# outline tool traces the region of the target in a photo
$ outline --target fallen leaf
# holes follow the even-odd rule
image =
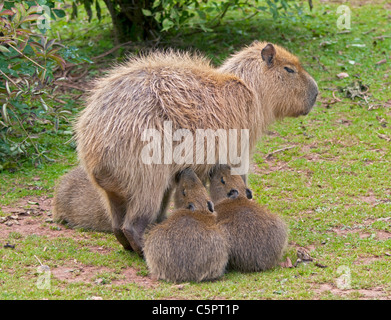
[[[375,64],[377,65],[380,65],[386,63],[387,61],[387,59],[383,59],[379,61]]]
[[[298,265],[298,264],[304,262],[299,258],[298,258],[293,266],[294,267],[296,268]]]
[[[320,268],[327,268],[327,266],[325,265],[323,265],[319,263],[315,263],[315,267],[316,266]]]
[[[284,262],[280,262],[280,266],[283,268],[293,268],[292,262],[291,261],[289,257],[288,256]]]
[[[6,245],[3,246],[4,248],[8,248],[15,249],[15,245],[12,245],[7,242]]]
[[[347,48],[350,47],[366,47],[366,45],[364,44],[351,44],[346,46]]]
[[[390,139],[387,135],[382,134],[378,134],[378,137],[387,141],[388,142],[390,142],[391,141],[391,137]]]
[[[347,73],[343,72],[338,74],[337,75],[337,76],[339,79],[343,79],[349,77],[349,75]]]
[[[313,261],[313,259],[310,255],[308,250],[305,248],[301,247],[297,249],[297,256],[300,260],[305,261]]]

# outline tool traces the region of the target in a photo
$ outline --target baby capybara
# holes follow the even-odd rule
[[[226,232],[230,248],[229,263],[230,268],[244,272],[250,272],[263,271],[275,267],[281,258],[285,247],[287,243],[287,229],[286,225],[282,219],[276,215],[270,213],[253,201],[249,201],[252,197],[252,192],[246,186],[242,178],[237,175],[231,175],[230,167],[226,165],[216,165],[210,175],[210,193],[215,205],[215,209],[217,216],[217,224],[222,230]]]
[[[65,222],[71,227],[80,227],[100,231],[112,232],[112,226],[111,217],[104,205],[104,203],[98,189],[90,182],[87,174],[82,166],[78,166],[65,174],[58,182],[55,191],[53,210],[53,216],[55,220]]]
[[[152,227],[145,235],[144,256],[151,274],[157,278],[172,282],[182,282],[193,281],[197,282],[215,279],[223,275],[228,261],[228,245],[224,235],[216,224],[216,217],[211,211],[213,207],[210,202],[206,189],[194,172],[190,169],[185,169],[179,175],[175,195],[176,203],[183,207],[176,209],[165,221]]]

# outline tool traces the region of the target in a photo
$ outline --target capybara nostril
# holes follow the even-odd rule
[[[238,197],[239,193],[237,189],[231,189],[228,194],[227,193],[228,198],[235,199]]]
[[[207,201],[207,206],[210,212],[214,212],[214,206],[213,202],[209,201]]]

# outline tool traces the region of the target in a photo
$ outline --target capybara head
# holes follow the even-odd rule
[[[193,211],[198,210],[208,210],[213,213],[214,207],[213,203],[210,198],[205,187],[201,181],[192,169],[187,168],[177,173],[176,178],[177,183],[174,198],[176,208],[185,208],[189,209]]]
[[[305,115],[309,113],[316,101],[318,93],[318,87],[315,81],[303,68],[298,58],[284,49],[276,45],[263,43],[253,45],[262,47],[261,53],[261,57],[264,64],[265,77],[264,81],[276,84],[271,87],[266,89],[271,91],[263,93],[267,95],[271,94],[274,102],[274,115],[278,118],[286,116],[294,116]]]
[[[216,165],[210,172],[210,192],[212,200],[216,204],[220,201],[228,198],[233,199],[240,197],[245,197],[252,200],[252,193],[250,189],[246,186],[241,176],[231,174],[231,168],[227,165]]]
[[[255,41],[247,48],[239,52],[228,60],[221,68],[226,71],[232,72],[242,78],[248,86],[252,88],[263,108],[269,108],[275,118],[291,117],[295,117],[308,114],[314,105],[318,94],[318,87],[316,82],[303,67],[297,57],[282,47],[266,42]]]

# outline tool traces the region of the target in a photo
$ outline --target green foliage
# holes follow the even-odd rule
[[[163,32],[174,32],[183,31],[183,28],[194,30],[210,31],[214,28],[219,25],[228,12],[240,11],[245,19],[251,18],[262,12],[269,12],[275,20],[283,15],[301,12],[300,7],[294,0],[256,0],[252,1],[248,0],[225,0],[221,1],[213,0],[119,0],[104,0],[113,20],[114,31],[119,41],[126,39],[121,39],[121,34],[135,39],[156,38],[161,37]],[[72,7],[72,16],[76,18],[78,5],[83,4],[90,21],[93,15],[92,8],[95,7],[97,16],[100,20],[101,14],[100,0],[74,0]]]
[[[64,108],[65,102],[57,98],[55,82],[60,80],[55,71],[64,70],[66,63],[61,54],[65,47],[55,39],[50,39],[44,35],[51,19],[64,16],[64,11],[59,9],[42,10],[42,6],[53,9],[54,1],[39,0],[35,3],[31,1],[8,1],[0,5],[0,105],[1,109],[0,118],[0,170],[15,167],[19,161],[27,158],[38,164],[44,159],[50,160],[46,154],[48,151],[36,141],[39,135],[51,127],[57,130],[60,119],[65,119],[70,112]]]

